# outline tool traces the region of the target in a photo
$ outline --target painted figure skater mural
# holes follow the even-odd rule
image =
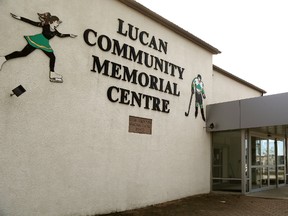
[[[50,70],[49,73],[49,78],[51,82],[63,83],[63,76],[59,74],[54,71],[56,58],[53,50],[49,43],[49,40],[56,36],[63,38],[68,37],[74,38],[78,35],[70,34],[63,34],[57,31],[57,28],[61,23],[60,19],[56,16],[52,16],[48,11],[47,13],[38,14],[40,22],[36,22],[23,17],[21,17],[11,13],[11,16],[14,18],[38,27],[42,27],[42,33],[31,36],[24,36],[28,44],[20,51],[16,51],[9,54],[5,56],[0,57],[0,71],[2,66],[5,62],[15,58],[24,57],[32,53],[35,49],[39,49],[43,51],[45,55],[49,57],[50,60],[49,65]]]
[[[200,107],[202,117],[203,121],[206,121],[204,113],[203,100],[204,99],[206,99],[206,97],[204,89],[204,84],[202,80],[202,78],[200,74],[199,74],[192,80],[191,89],[191,93],[189,105],[188,110],[189,111],[185,112],[185,116],[188,116],[190,111],[190,108],[193,96],[195,93],[195,119],[198,115],[198,108]]]

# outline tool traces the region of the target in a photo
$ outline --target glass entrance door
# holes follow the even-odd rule
[[[282,184],[285,184],[285,152],[284,139],[277,139],[267,138],[256,136],[251,136],[251,187],[252,191],[262,190],[267,189],[274,188]]]
[[[256,137],[252,136],[251,139],[251,151],[252,155],[251,160],[251,170],[252,190],[260,189],[268,186],[268,166],[267,168],[268,160],[268,154],[267,156],[268,148],[268,144],[267,139],[259,138],[261,137]]]
[[[277,184],[280,185],[285,185],[285,144],[284,140],[280,139],[277,139],[277,147],[276,145],[277,151],[277,161],[276,159],[277,166],[277,170],[276,168],[277,174]]]
[[[268,173],[267,181],[268,179],[268,186],[276,187],[277,181],[276,156],[276,140],[272,139],[269,139],[268,142],[268,147],[267,151],[268,159],[268,163],[267,165],[268,171],[267,175]]]

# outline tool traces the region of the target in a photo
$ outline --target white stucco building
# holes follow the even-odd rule
[[[226,121],[222,124],[218,117],[224,115],[216,108],[223,105],[226,111],[226,102],[239,101],[249,98],[261,98],[265,91],[237,77],[213,64],[213,55],[221,54],[219,50],[134,1],[128,0],[57,0],[46,1],[42,0],[0,0],[0,27],[1,31],[0,56],[5,57],[0,73],[0,216],[76,216],[99,214],[126,210],[164,202],[198,194],[208,193],[212,190],[226,190],[226,183],[235,181],[239,193],[252,192],[260,177],[255,170],[264,168],[245,160],[244,141],[248,139],[250,125],[243,127],[231,127]],[[63,21],[57,29],[62,34],[71,34],[64,38],[55,37],[49,41],[56,58],[55,71],[63,76],[64,83],[50,82],[51,59],[45,50],[41,50],[42,43],[34,45],[38,48],[25,57],[12,59],[7,59],[7,55],[23,49],[29,43],[22,37],[42,34],[43,23],[38,27],[27,22],[24,18],[40,23],[38,13],[49,12]],[[196,86],[190,103],[192,80],[199,75],[203,79],[206,100],[202,94],[204,113],[207,122],[202,121],[200,106],[195,119]],[[280,134],[283,145],[283,155],[273,155],[281,161],[273,168],[279,171],[278,180],[284,176],[284,181],[266,186],[277,187],[286,183],[287,161],[285,133]],[[228,166],[239,170],[230,175],[226,162],[231,155],[240,160],[239,165],[235,162]],[[20,85],[27,91],[19,96],[11,95],[13,89]],[[229,146],[231,138],[239,144],[233,151]],[[252,151],[256,149],[256,136],[252,136]],[[250,177],[245,176],[245,164],[249,167]],[[231,134],[223,142],[223,133]],[[255,155],[251,154],[248,158],[252,161]],[[209,128],[212,122],[216,127]],[[267,170],[274,166],[266,165]],[[11,11],[17,17],[10,16]],[[55,32],[54,28],[46,31]]]

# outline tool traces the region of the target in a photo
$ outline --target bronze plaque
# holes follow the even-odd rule
[[[148,134],[152,134],[152,119],[142,118],[141,117],[129,116],[129,132],[133,133]]]

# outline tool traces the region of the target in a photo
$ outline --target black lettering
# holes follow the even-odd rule
[[[136,92],[132,91],[131,94],[132,92],[131,103],[130,105],[133,106],[135,106],[134,103],[135,100],[136,102],[139,108],[140,106],[141,108],[141,100],[142,94],[140,93],[137,94]]]
[[[149,83],[149,76],[145,73],[143,72],[139,74],[138,77],[138,83],[143,87],[147,87]]]
[[[112,62],[111,61],[112,66],[112,70],[111,75],[110,77],[118,79],[121,79],[121,75],[119,75],[119,68],[120,70],[122,66],[119,64]]]
[[[144,37],[142,36],[146,35],[146,38],[149,38],[149,33],[145,32],[146,31],[141,31],[139,35],[139,39],[142,44],[146,46],[148,45],[148,42],[144,42]]]
[[[129,60],[136,62],[137,58],[138,59],[137,63],[142,65],[142,57],[143,51],[139,50],[137,53],[137,55],[134,48],[135,47],[130,46],[130,53]]]
[[[162,52],[162,49],[166,55],[167,54],[167,50],[168,44],[165,40],[165,42],[160,39],[159,40],[159,44],[160,42],[159,47],[159,51]]]
[[[159,51],[157,47],[156,40],[155,42],[155,38],[153,35],[152,38],[150,42],[149,47]]]
[[[150,100],[154,97],[147,95],[143,94],[143,99],[145,100],[145,104],[144,108],[146,109],[150,109]]]
[[[155,97],[153,99],[153,106],[152,110],[159,111],[161,111],[159,106],[161,101],[160,100],[159,98]]]
[[[168,90],[168,94],[173,94],[172,91],[171,85],[169,81],[167,81],[166,87],[164,92],[167,93]]]
[[[122,89],[121,87],[120,99],[119,103],[122,104],[124,104],[129,105],[130,101],[129,99],[128,101],[128,96],[130,93],[130,91],[126,89]]]
[[[108,99],[112,102],[118,102],[118,98],[114,100],[112,97],[112,91],[113,89],[116,90],[117,94],[119,92],[119,88],[118,88],[114,86],[110,86],[107,91],[107,95]]]
[[[159,91],[163,92],[164,90],[163,89],[163,85],[164,79],[160,78],[159,79],[160,83],[159,87]]]
[[[131,40],[135,40],[134,41],[138,39],[138,36],[139,28],[132,26],[134,25],[128,24],[129,28],[129,37]],[[134,37],[133,37],[132,33],[133,35],[133,27],[136,31]]]
[[[183,76],[184,68],[178,67],[179,75],[179,79],[182,79],[183,81]]]
[[[142,108],[147,109],[151,109],[151,110],[160,112],[169,113],[170,109],[168,108],[169,102],[168,100],[162,99],[152,96],[128,90],[129,89],[119,88],[115,86],[110,86],[107,91],[107,97],[112,103],[118,102],[119,104],[123,104],[133,106],[138,105],[138,107],[141,107],[143,101],[144,107]],[[143,123],[149,123],[145,121],[147,120],[139,120]],[[113,93],[115,94],[113,98]]]
[[[123,76],[122,80],[125,81],[132,82],[130,83],[137,84],[137,75],[138,71],[134,69],[133,70],[130,74],[130,72],[128,67],[124,66],[123,65],[124,70],[123,72]]]
[[[174,77],[175,75],[175,69],[177,66],[171,63],[169,63],[169,66],[171,66],[171,70],[170,75]]]
[[[83,35],[84,41],[85,41],[87,45],[91,46],[95,46],[96,44],[96,42],[92,43],[89,41],[89,34],[90,32],[94,34],[95,38],[97,37],[97,32],[95,32],[95,31],[91,29],[88,29],[84,31]]]
[[[180,91],[177,92],[177,83],[173,83],[173,95],[175,95],[175,96],[180,96]],[[177,93],[176,93],[177,92]]]
[[[145,66],[149,68],[151,68],[153,65],[154,60],[154,56],[153,55],[149,55],[149,54],[145,52],[144,55],[145,53],[145,59],[144,63],[145,61]],[[150,58],[150,65],[149,62],[149,56]]]
[[[118,27],[118,29],[117,33],[124,35],[122,36],[127,36],[127,31],[123,32],[123,25],[124,21],[118,18],[118,24],[119,22]]]
[[[162,112],[169,113],[170,111],[170,109],[168,109],[169,101],[167,100],[162,99]]]
[[[161,72],[163,71],[163,59],[160,59],[155,57],[155,64],[154,69],[157,70],[158,70],[159,67]]]
[[[152,89],[158,90],[157,84],[158,80],[158,78],[152,75],[150,75],[150,84],[149,88]]]
[[[103,76],[104,75],[109,76],[108,73],[109,65],[110,61],[106,60],[105,60],[103,64],[101,65],[98,57],[93,55],[92,54],[93,60],[93,69],[92,67],[91,72],[98,72],[100,74],[104,68]],[[96,69],[97,66],[97,71]]]
[[[128,58],[127,55],[127,50],[128,46],[127,44],[123,44],[122,47],[120,47],[119,42],[120,41],[118,41],[114,39],[113,38],[114,43],[113,44],[113,49],[112,54],[120,56],[122,53],[122,57],[126,59]]]
[[[107,51],[111,50],[112,44],[112,43],[109,37],[105,35],[100,35],[102,36],[99,36],[98,40],[98,44],[99,48],[103,51]]]

